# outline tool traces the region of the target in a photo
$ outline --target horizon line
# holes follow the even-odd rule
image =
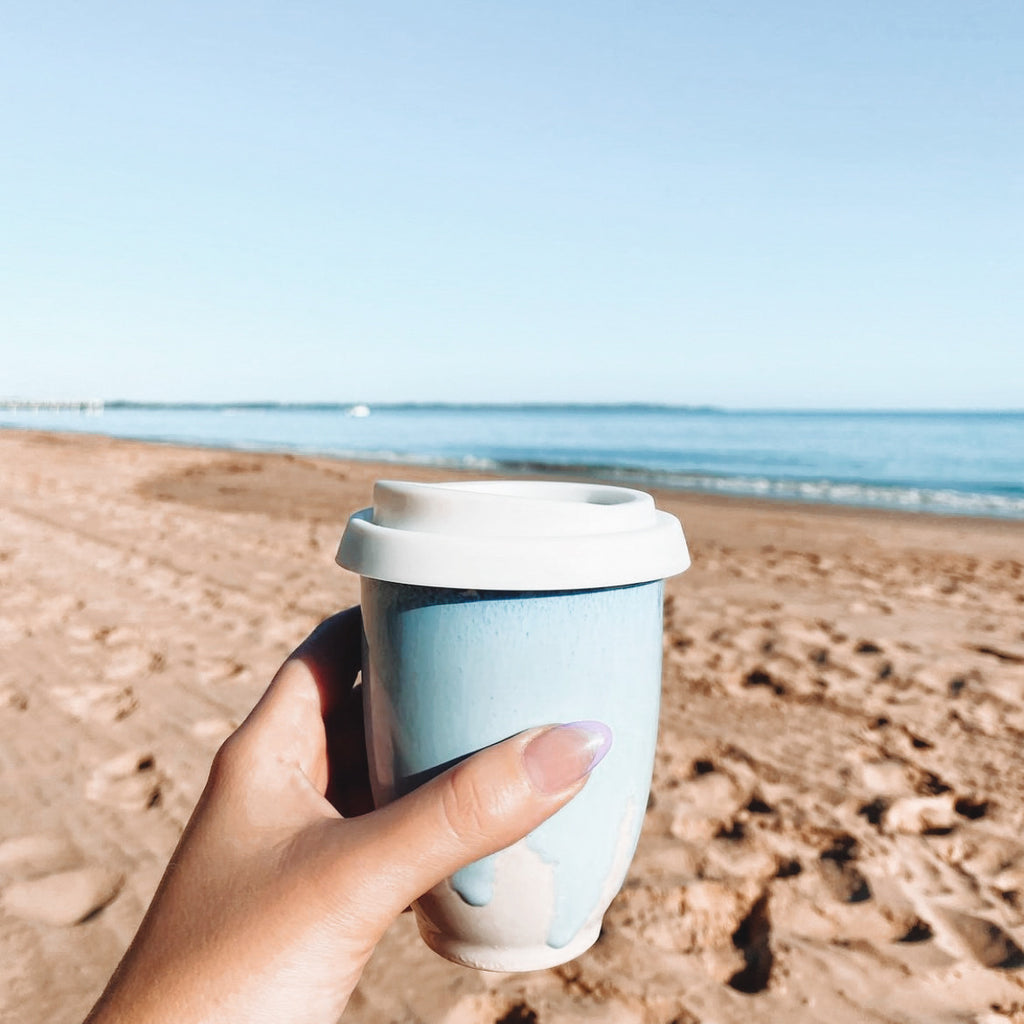
[[[657,410],[718,414],[743,413],[832,414],[868,415],[901,414],[940,415],[946,414],[1009,415],[1024,414],[1024,407],[955,407],[933,406],[911,407],[881,406],[732,406],[704,403],[681,403],[627,400],[616,401],[558,400],[504,401],[395,400],[385,401],[190,400],[82,399],[42,399],[0,397],[0,410],[72,411],[101,411],[107,409],[221,410],[225,409],[342,410],[361,408],[391,410],[406,409],[539,410],[573,409],[584,410]]]

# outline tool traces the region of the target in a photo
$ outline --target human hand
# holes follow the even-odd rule
[[[335,1024],[376,944],[392,921],[415,899],[467,863],[511,845],[564,805],[582,788],[589,772],[608,749],[607,735],[578,725],[532,729],[474,755],[404,798],[371,813],[359,690],[355,685],[361,658],[361,617],[357,607],[326,620],[286,661],[253,711],[217,753],[205,788],[138,933],[86,1024],[242,1024]]]

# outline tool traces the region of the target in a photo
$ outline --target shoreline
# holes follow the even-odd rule
[[[644,490],[668,500],[695,500],[705,505],[716,504],[724,508],[756,508],[792,513],[817,511],[824,515],[907,519],[927,523],[942,522],[961,527],[989,524],[989,528],[999,531],[1005,525],[1009,530],[1020,529],[1024,534],[1024,517],[967,514],[959,512],[929,511],[876,504],[855,504],[725,492],[667,485],[660,480],[657,472],[627,469],[617,474],[612,467],[589,467],[579,464],[568,467],[539,463],[520,468],[513,464],[474,468],[430,457],[388,460],[351,454],[337,455],[321,450],[301,450],[284,447],[237,446],[171,439],[132,438],[91,431],[65,431],[15,426],[0,427],[0,438],[6,431],[68,439],[82,438],[198,452],[213,452],[298,458],[344,465],[348,463],[378,470],[378,479],[394,478],[394,471],[423,473],[433,480],[447,473],[459,478],[478,477],[492,479],[503,477],[557,479],[606,484]]]

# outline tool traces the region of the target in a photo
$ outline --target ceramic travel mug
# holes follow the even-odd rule
[[[577,957],[597,939],[604,913],[624,880],[640,833],[651,781],[660,697],[663,580],[689,566],[681,524],[641,491],[596,484],[524,481],[434,483],[378,482],[372,506],[351,516],[341,542],[337,562],[360,575],[365,639],[363,673],[368,755],[375,802],[379,807],[420,785],[471,753],[535,726],[589,720],[605,722],[614,734],[611,749],[576,798],[518,843],[459,871],[418,900],[414,908],[421,934],[429,946],[449,960],[484,970],[521,971],[551,967]]]

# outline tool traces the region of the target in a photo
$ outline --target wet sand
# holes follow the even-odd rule
[[[343,1019],[362,1024],[570,1024],[683,1024],[1024,1021],[1024,523],[949,519],[663,494],[658,502],[683,520],[695,564],[667,585],[663,713],[653,792],[637,856],[596,947],[564,968],[524,975],[486,975],[450,965],[424,948],[408,915],[386,935]],[[332,561],[348,513],[367,504],[375,478],[433,479],[453,474],[298,457],[199,450],[86,437],[7,431],[0,441],[0,1020],[60,1024],[82,1020],[135,930],[200,789],[216,747],[253,704],[282,659],[321,618],[357,599],[357,581]]]

